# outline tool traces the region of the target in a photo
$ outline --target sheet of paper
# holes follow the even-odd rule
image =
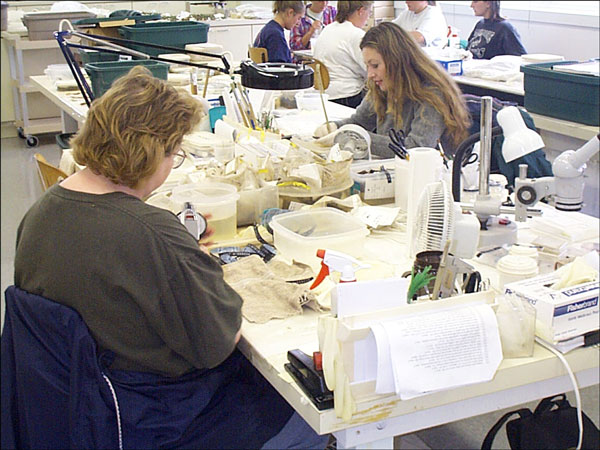
[[[407,305],[406,296],[408,288],[408,279],[399,277],[379,280],[372,280],[338,284],[331,293],[332,313],[339,318],[362,313],[394,308]]]
[[[361,355],[360,363],[354,365],[354,382],[362,382],[375,380],[377,372],[377,346],[372,333],[368,338],[356,341],[354,345],[354,355]]]
[[[376,366],[377,370],[376,375],[376,393],[379,394],[395,393],[395,386],[393,374],[389,340],[386,332],[382,324],[378,322],[370,327],[376,343],[376,351],[377,359]]]
[[[596,59],[596,60],[573,64],[559,64],[552,66],[552,69],[556,71],[571,73],[586,75],[593,75],[597,77],[600,76],[600,60]]]
[[[391,226],[394,222],[400,211],[400,208],[395,208],[371,206],[360,206],[353,215],[372,228],[376,228],[380,226]]]
[[[403,317],[381,323],[389,342],[390,354],[395,390],[402,400],[409,399],[431,391],[453,388],[459,386],[491,380],[502,359],[502,352],[497,323],[494,313],[489,305],[474,305],[454,308]],[[386,380],[379,373],[377,378],[383,384]]]

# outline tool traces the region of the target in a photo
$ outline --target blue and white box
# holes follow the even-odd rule
[[[454,76],[458,76],[463,74],[462,59],[456,59],[448,57],[437,57],[436,60],[449,74]]]
[[[555,290],[550,287],[560,278],[553,272],[517,282],[505,284],[505,293],[513,293],[526,300],[536,308],[536,335],[549,342],[556,342],[572,338],[599,329],[599,282],[595,281],[583,283],[571,287]]]

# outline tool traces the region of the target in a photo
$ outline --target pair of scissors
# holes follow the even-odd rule
[[[388,147],[400,158],[408,160],[409,156],[405,146],[405,140],[406,136],[403,130],[398,130],[391,128],[388,133],[388,134],[392,142],[388,144]]]

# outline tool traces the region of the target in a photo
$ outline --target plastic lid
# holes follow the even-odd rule
[[[516,244],[510,247],[509,253],[512,255],[517,255],[530,257],[534,259],[538,259],[538,251],[536,247],[525,245],[520,245]]]
[[[509,254],[503,257],[498,261],[497,266],[498,270],[505,273],[526,276],[536,275],[538,272],[538,266],[536,260],[527,256]]]

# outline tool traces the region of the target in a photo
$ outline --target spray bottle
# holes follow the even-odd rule
[[[354,282],[356,281],[355,272],[357,270],[370,267],[370,265],[362,263],[349,255],[332,250],[318,249],[316,255],[322,259],[320,271],[310,288],[311,290],[317,287],[331,271],[338,272],[341,274],[340,283]]]

